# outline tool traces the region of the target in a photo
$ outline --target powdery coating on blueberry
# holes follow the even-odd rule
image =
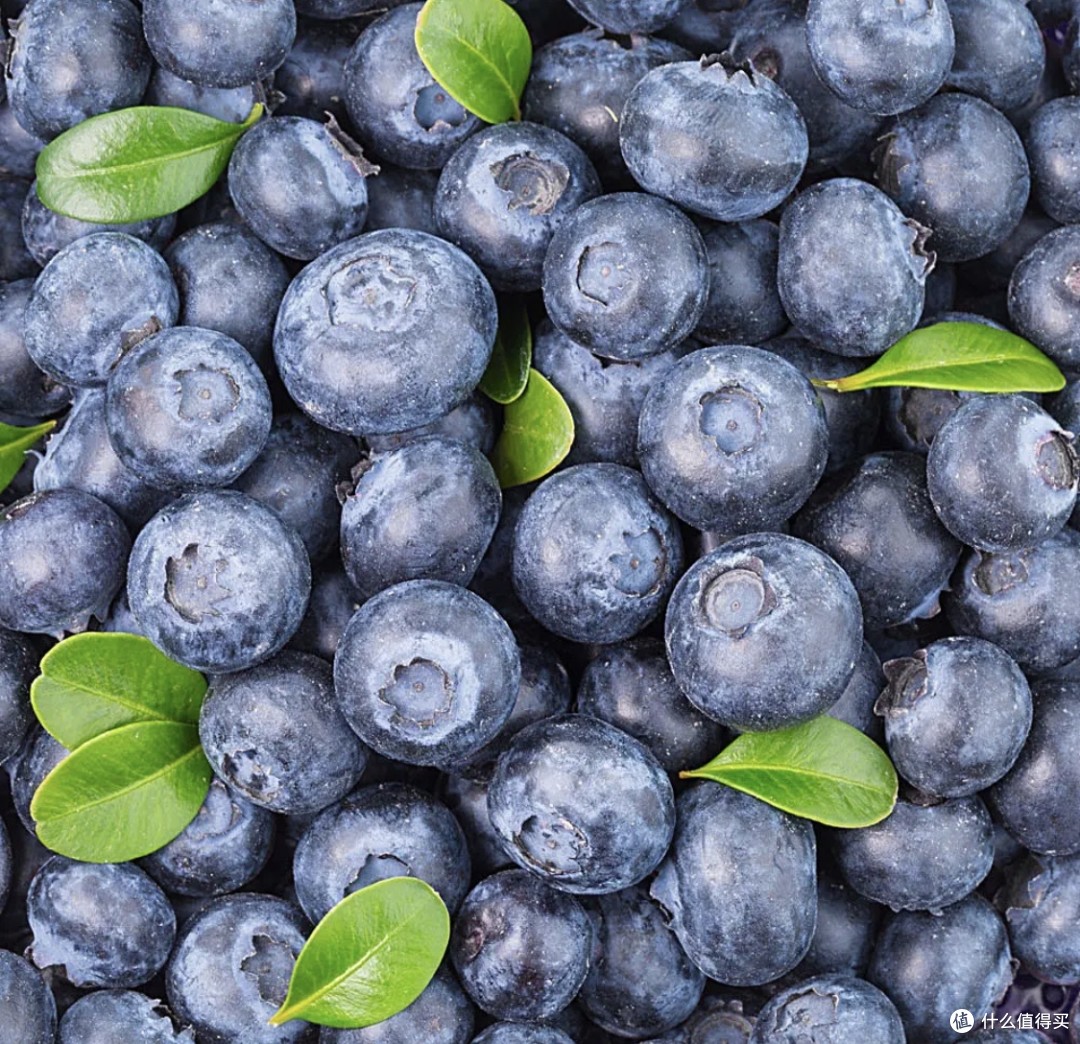
[[[700,233],[686,215],[666,201],[640,193],[615,193],[584,203],[561,224],[553,236],[544,261],[543,297],[551,322],[565,334],[597,355],[623,361],[650,356],[678,345],[695,330],[706,304],[709,278],[705,248]]]
[[[0,512],[0,625],[16,631],[56,635],[86,630],[92,615],[101,620],[124,581],[125,564],[132,544],[127,530],[117,513],[97,498],[74,488],[34,493]]]
[[[734,986],[761,985],[790,971],[807,952],[814,932],[816,913],[816,846],[811,825],[740,792],[707,781],[690,786],[679,797],[677,826],[672,846],[651,887],[651,895],[667,911],[673,929],[690,958],[710,978]]]
[[[252,83],[234,87],[214,87],[193,83],[178,76],[158,64],[152,72],[149,85],[142,104],[185,108],[226,122],[241,123],[247,118],[255,104],[266,102],[266,93],[262,84]]]
[[[961,554],[961,545],[939,522],[927,492],[923,459],[915,454],[893,452],[869,454],[822,485],[794,521],[792,532],[822,549],[844,569],[859,595],[867,628],[878,629],[932,614]]]
[[[0,949],[0,1007],[4,1012],[4,1029],[12,1041],[21,1044],[54,1044],[57,1021],[56,1005],[52,992],[39,972],[27,961],[10,951]]]
[[[5,101],[0,107],[0,175],[29,180],[34,177],[37,156],[46,143],[28,133],[18,122],[9,103]]]
[[[532,1026],[520,1023],[500,1022],[490,1026],[473,1040],[471,1044],[573,1044],[573,1039],[559,1029],[546,1026]]]
[[[579,901],[550,887],[523,870],[507,870],[483,880],[467,895],[453,926],[449,954],[466,992],[481,1009],[500,1018],[536,1022],[553,1018],[574,999],[588,972],[593,943],[591,924]]]
[[[866,977],[889,997],[901,1015],[908,1040],[929,1044],[952,1044],[956,1037],[948,1022],[952,1013],[961,1007],[972,1012],[976,1026],[1004,994],[1015,973],[1004,922],[987,900],[976,893],[948,907],[941,914],[907,911],[889,915],[879,937]]]
[[[1050,232],[1038,240],[1015,266],[1009,283],[1008,298],[1009,318],[1019,333],[1032,341],[1070,374],[1080,373],[1080,336],[1077,332],[1080,321],[1080,228],[1068,226]]]
[[[78,386],[105,385],[111,371],[126,351],[143,338],[175,323],[179,312],[179,296],[167,264],[152,247],[124,233],[102,232],[80,238],[56,254],[39,276],[26,309],[24,335],[27,351],[39,367],[62,383]]]
[[[1007,553],[966,552],[942,602],[949,622],[956,632],[982,638],[1003,648],[1027,673],[1036,675],[1057,669],[1080,656],[1080,601],[1067,581],[1080,566],[1080,533],[1067,527],[1035,548]]]
[[[131,863],[109,864],[81,863],[55,855],[36,873],[27,896],[27,914],[34,938],[28,955],[39,968],[60,967],[63,977],[77,987],[136,987],[148,981],[165,966],[176,934],[176,918],[167,898],[150,877]]]
[[[7,768],[11,781],[12,803],[19,820],[30,835],[36,839],[36,829],[35,822],[29,811],[34,794],[46,775],[68,755],[69,751],[42,729],[35,725],[20,749],[12,758]]]
[[[30,134],[47,141],[90,116],[139,104],[153,67],[143,34],[138,8],[128,0],[34,0],[12,26],[14,43],[6,71],[8,100],[18,121]]]
[[[876,114],[889,115],[907,110],[929,99],[945,81],[954,57],[955,39],[948,8],[941,0],[890,0],[869,6],[858,0],[810,0],[807,11],[807,41],[814,68],[828,87],[849,105]]]
[[[38,654],[27,639],[15,633],[0,629],[0,763],[4,763],[18,751],[34,720],[29,700],[30,685],[38,673]]]
[[[778,275],[778,291],[785,310],[797,330],[817,347],[842,355],[860,357],[878,355],[915,327],[923,310],[926,277],[934,262],[934,254],[925,250],[926,229],[906,216],[883,192],[864,182],[838,177],[815,185],[800,193],[785,209],[780,224]]]
[[[514,589],[533,617],[552,632],[578,642],[612,643],[632,637],[659,614],[683,566],[682,540],[676,522],[652,496],[638,472],[613,464],[589,464],[572,467],[544,480],[528,499],[515,528],[512,568]]]
[[[795,187],[808,159],[808,143],[805,123],[792,99],[766,75],[714,55],[699,62],[677,62],[649,71],[629,94],[620,124],[620,142],[623,156],[636,181],[647,191],[671,200],[693,212],[721,221],[732,222],[759,217],[778,206]]]
[[[433,765],[453,763],[474,753],[498,733],[511,712],[520,682],[520,658],[514,637],[505,621],[482,599],[459,586],[436,580],[415,580],[386,589],[364,603],[347,626],[334,661],[334,680],[340,706],[348,723],[367,744],[384,756],[412,764]]]
[[[192,327],[176,327],[147,338],[125,353],[108,377],[105,410],[109,438],[120,461],[146,482],[159,488],[179,490],[227,485],[237,479],[259,455],[270,431],[273,411],[268,386],[254,359],[243,346],[224,334]]]
[[[571,6],[588,21],[613,34],[647,33],[666,27],[688,4],[690,0],[569,0]]]
[[[608,894],[637,883],[656,868],[668,847],[675,824],[675,809],[671,785],[660,764],[643,744],[602,721],[581,714],[557,715],[523,729],[500,758],[487,796],[491,821],[513,861],[561,890],[582,894]]]
[[[363,599],[397,583],[415,579],[433,579],[468,586],[498,524],[502,498],[498,481],[488,460],[476,449],[454,439],[428,436],[376,457],[360,476],[353,493],[343,503],[340,529],[342,561],[350,580]]]
[[[1002,244],[1019,221],[1028,200],[1030,181],[1028,162],[1019,135],[1006,118],[986,102],[959,92],[939,95],[916,110],[899,116],[889,129],[876,156],[878,182],[908,216],[931,229],[930,246],[943,261],[961,261],[982,256]]]
[[[101,990],[80,997],[64,1014],[60,1022],[57,1044],[111,1044],[118,1039],[131,1044],[195,1044],[194,1030],[190,1027],[177,1029],[165,1006],[141,993],[124,990]]]
[[[414,40],[416,23],[422,4],[410,3],[391,10],[370,24],[358,37],[345,65],[345,105],[362,143],[380,157],[407,168],[440,169],[463,141],[481,126],[479,119],[465,110],[433,79],[417,53]]]
[[[1080,190],[1080,99],[1070,96],[1050,100],[1035,111],[1028,126],[1024,139],[1030,165],[1035,199],[1051,218],[1066,224],[1080,222],[1080,205],[1077,201]]]
[[[393,782],[360,788],[317,816],[299,840],[293,863],[293,877],[298,901],[314,924],[344,897],[381,880],[403,876],[421,879],[437,891],[451,912],[456,912],[469,887],[471,866],[465,836],[455,817],[443,804],[412,786]]]
[[[877,933],[882,907],[863,897],[849,887],[832,878],[819,875],[817,883],[817,920],[813,939],[806,955],[793,971],[792,976],[800,978],[827,974],[861,976],[865,974]]]
[[[128,570],[128,597],[131,610],[149,638],[170,656],[196,670],[219,673],[249,668],[277,652],[297,629],[305,611],[310,589],[310,565],[300,537],[265,506],[237,492],[215,491],[186,495],[162,510],[145,525],[135,543]]]
[[[312,1025],[298,1019],[275,1029],[267,1023],[285,998],[292,967],[310,929],[301,912],[288,901],[267,895],[243,893],[215,899],[185,923],[166,969],[166,989],[170,1006],[182,1022],[193,1026],[199,1040],[253,1044],[296,1044],[311,1041]]]
[[[880,390],[884,416],[884,434],[890,444],[904,451],[926,455],[940,429],[962,404],[979,394],[974,392],[958,392],[942,389],[890,387]]]
[[[462,442],[487,456],[494,446],[496,421],[494,402],[478,390],[472,394],[463,403],[434,421],[422,426],[400,432],[382,435],[365,434],[362,439],[371,452],[377,454],[386,453],[427,436],[440,436]]]
[[[296,13],[292,0],[143,0],[143,20],[146,39],[156,61],[177,76],[198,84],[215,87],[240,87],[267,78],[282,64],[296,35]]]
[[[62,410],[70,400],[70,391],[39,369],[28,354],[23,337],[25,311],[33,290],[34,280],[22,279],[0,285],[0,405],[0,410],[22,416],[35,418],[48,416]]]
[[[639,417],[638,450],[643,475],[650,488],[674,514],[699,529],[726,532],[752,531],[777,526],[793,515],[808,498],[826,466],[828,433],[820,401],[809,381],[787,362],[763,350],[741,346],[724,346],[693,351],[659,378],[646,397]]]
[[[589,901],[585,907],[593,923],[594,945],[590,970],[580,993],[581,1003],[592,1022],[619,1036],[649,1037],[666,1032],[686,1020],[696,1009],[705,985],[705,977],[690,960],[667,924],[659,907],[650,898],[642,885]]]
[[[697,561],[680,579],[666,611],[665,636],[671,669],[682,691],[694,705],[716,721],[745,730],[766,730],[796,725],[823,712],[838,700],[850,680],[862,649],[862,623],[859,599],[849,579],[832,559],[805,542],[776,533],[738,537]]]
[[[289,287],[280,308],[274,338],[275,360],[290,396],[320,425],[355,435],[398,432],[432,422],[466,400],[480,381],[490,356],[497,327],[497,308],[491,287],[473,261],[455,246],[428,234],[410,230],[384,230],[364,235],[331,249],[307,266]]]

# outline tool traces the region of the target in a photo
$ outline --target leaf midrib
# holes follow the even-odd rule
[[[164,163],[172,163],[219,148],[224,144],[241,135],[247,128],[242,125],[236,125],[238,130],[208,144],[176,152],[161,153],[145,159],[111,166],[94,167],[59,165],[53,166],[52,173],[68,180],[77,180],[87,178],[100,178],[106,175],[114,176],[129,171],[134,171]]]
[[[710,771],[720,774],[730,774],[737,775],[741,772],[762,771],[775,775],[781,773],[811,779],[842,783],[855,788],[873,793],[891,793],[891,786],[888,790],[850,778],[829,773],[812,771],[792,766],[741,762],[738,764],[724,765]],[[695,772],[686,774],[692,778],[701,778],[714,779],[713,775]]]

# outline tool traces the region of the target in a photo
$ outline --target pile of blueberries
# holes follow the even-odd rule
[[[896,388],[839,395],[810,383],[856,372],[917,326],[945,320],[1011,328],[1080,376],[1080,20],[1065,0],[516,0],[536,46],[520,122],[486,127],[433,80],[414,48],[419,3],[341,0],[1,0],[7,56],[0,126],[0,420],[59,423],[0,497],[0,899],[0,1041],[4,1044],[612,1044],[915,1044],[1061,1041],[1080,972],[1080,512],[1077,508],[1080,379],[1048,397]],[[172,843],[133,864],[82,864],[44,849],[28,809],[37,785],[69,753],[33,722],[27,690],[52,642],[88,628],[137,633],[210,680],[198,732],[216,777],[199,815]],[[93,226],[46,210],[31,180],[43,144],[92,115],[140,104],[180,106],[239,123],[259,101],[270,113],[243,136],[219,185],[177,214],[124,226]],[[366,1030],[268,1025],[311,927],[348,893],[397,874],[429,881],[450,908],[454,926],[446,964],[412,1007]],[[876,827],[821,828],[718,783],[680,780],[741,733],[794,725],[832,713],[885,746],[902,781],[896,810]],[[490,461],[500,409],[478,392],[507,295],[521,295],[536,326],[533,364],[566,398],[577,428],[569,458],[546,479],[502,491]]]

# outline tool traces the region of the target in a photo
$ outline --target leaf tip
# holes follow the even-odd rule
[[[274,1013],[268,1021],[269,1025],[277,1027],[293,1020],[296,1016],[291,1013],[291,1009],[284,1004]]]

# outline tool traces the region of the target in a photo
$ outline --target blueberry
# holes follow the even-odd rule
[[[354,492],[345,500],[341,515],[341,550],[345,570],[359,595],[365,599],[399,582],[416,579],[434,579],[466,586],[471,580],[496,528],[501,508],[501,490],[489,461],[477,450],[458,440],[428,436],[376,457],[358,478]]]
[[[191,229],[173,241],[164,253],[179,291],[180,307],[178,323],[218,331],[231,337],[245,347],[260,364],[265,363],[271,345],[275,315],[289,282],[288,273],[282,260],[255,235],[242,225],[231,222],[214,222]]]
[[[540,289],[545,252],[556,229],[581,203],[600,195],[600,182],[591,162],[575,143],[552,129],[532,122],[495,125],[466,140],[448,161],[440,177],[433,204],[436,225],[443,236],[467,252],[476,261],[497,289],[522,292]]]
[[[12,110],[10,103],[6,101],[0,105],[0,175],[21,179],[28,181],[34,177],[37,156],[45,143],[28,132],[19,124]]]
[[[979,895],[972,895],[945,909],[940,915],[908,911],[891,914],[880,934],[866,977],[889,997],[901,1014],[908,1040],[929,1044],[951,1044],[956,1038],[949,1021],[952,1012],[960,1008],[971,1011],[977,1025],[1003,994],[1013,976],[1013,965],[1004,923],[988,902]]]
[[[905,1044],[906,1039],[899,1013],[887,996],[874,986],[860,978],[844,975],[824,975],[802,981],[774,995],[758,1015],[750,1044],[796,1044],[809,1038],[816,1044],[846,1044],[854,1040],[873,1041],[877,1044]]]
[[[593,923],[594,944],[590,969],[581,992],[582,1005],[592,1021],[615,1035],[637,1039],[665,1032],[691,1016],[701,997],[706,978],[687,956],[644,887],[638,886],[594,899],[585,906]]]
[[[608,36],[595,28],[554,39],[536,51],[523,97],[525,119],[548,125],[577,143],[588,155],[608,187],[624,184],[627,174],[619,143],[620,118],[627,98],[634,86],[650,70],[668,62],[688,60],[691,54],[667,40],[634,33],[628,36]]]
[[[462,142],[481,126],[478,118],[465,110],[433,79],[417,53],[414,40],[417,17],[423,5],[411,2],[388,11],[362,31],[345,63],[345,105],[361,141],[379,157],[403,167],[439,170]]]
[[[673,20],[682,8],[687,6],[688,0],[569,0],[571,6],[590,22],[601,27],[609,33],[646,33],[662,28]]]
[[[885,732],[890,755],[901,775],[924,793],[951,798],[973,795],[999,780],[1015,763],[1031,728],[1032,708],[1029,686],[1016,663],[1002,649],[978,638],[952,637],[936,641],[910,658],[890,661],[885,668],[889,681],[875,709],[885,718]]]
[[[561,223],[552,239],[543,265],[543,297],[551,321],[567,336],[590,349],[596,355],[624,361],[655,354],[678,345],[695,329],[704,311],[708,290],[707,258],[701,235],[687,216],[666,201],[639,193],[615,193],[583,204]]]
[[[487,396],[477,391],[468,397],[462,404],[428,424],[400,432],[379,435],[365,434],[363,440],[372,453],[386,453],[428,436],[434,435],[456,440],[474,448],[484,455],[489,455],[495,443],[496,425],[493,403]]]
[[[232,486],[270,508],[300,535],[313,563],[323,560],[336,548],[341,510],[337,497],[338,484],[346,479],[357,454],[355,443],[347,436],[321,428],[300,414],[290,413],[276,418],[261,452]]]
[[[682,540],[676,523],[651,494],[638,472],[614,464],[586,464],[569,468],[544,480],[528,499],[514,531],[513,587],[531,615],[550,631],[578,642],[613,643],[633,636],[659,614],[682,567]]]
[[[817,882],[817,916],[815,932],[809,950],[791,974],[800,978],[828,974],[861,977],[865,974],[876,936],[882,908],[832,877],[819,874]]]
[[[54,1044],[57,1021],[56,1005],[52,992],[39,972],[27,960],[7,950],[0,950],[0,1008],[4,1013],[3,1039],[11,1044]]]
[[[934,389],[894,387],[883,389],[884,434],[896,448],[925,456],[941,428],[961,406],[980,393]]]
[[[554,1017],[574,999],[587,975],[592,947],[592,929],[586,913],[576,899],[551,888],[523,870],[507,870],[483,880],[468,894],[454,923],[449,953],[468,996],[484,1011],[499,1018],[535,1022]]]
[[[310,566],[300,537],[267,508],[241,493],[214,491],[184,496],[162,510],[148,522],[135,542],[128,571],[128,596],[131,610],[149,637],[167,654],[193,669],[217,673],[241,670],[268,658],[286,643],[302,620],[310,588]]]
[[[620,123],[620,144],[627,167],[644,190],[669,199],[695,213],[728,223],[759,217],[778,206],[795,188],[807,161],[808,143],[805,123],[792,99],[773,81],[750,66],[740,66],[729,59],[710,55],[699,62],[677,62],[649,71],[630,92]]]
[[[398,783],[385,783],[358,789],[317,816],[298,841],[293,866],[293,878],[299,903],[314,924],[344,897],[381,880],[402,876],[415,877],[432,885],[452,912],[456,912],[469,887],[470,861],[464,834],[457,820],[443,804],[414,787]]]
[[[39,268],[26,246],[21,233],[21,210],[29,184],[21,178],[0,176],[0,281],[14,281],[36,276]]]
[[[23,335],[25,311],[31,296],[34,283],[29,279],[23,279],[0,284],[0,409],[32,418],[44,417],[57,413],[67,405],[70,399],[70,391],[40,370],[30,357],[26,349]]]
[[[277,70],[274,79],[274,90],[283,98],[274,111],[277,116],[288,115],[320,120],[329,112],[342,123],[347,119],[344,104],[345,80],[345,63],[357,35],[357,25],[350,21],[316,21],[300,18],[295,39],[284,62]],[[318,7],[320,0],[311,0],[306,4],[302,1],[296,5],[298,15],[306,14],[305,8]],[[360,0],[360,6],[369,6],[381,11],[383,3]]]
[[[230,159],[228,170],[229,193],[240,216],[261,239],[280,254],[308,261],[361,232],[367,216],[366,172],[370,169],[358,148],[333,121],[328,125],[298,116],[282,116],[262,121],[242,137]]]
[[[143,0],[143,20],[146,39],[156,61],[173,74],[197,84],[213,87],[240,87],[268,77],[283,63],[296,34],[296,14],[292,0]]]
[[[513,865],[490,821],[487,796],[489,786],[488,782],[460,776],[445,776],[441,792],[442,799],[458,820],[464,831],[470,855],[474,876],[482,877]]]
[[[233,482],[253,463],[266,442],[273,417],[268,385],[250,354],[237,342],[224,334],[192,327],[175,327],[146,338],[124,354],[108,377],[105,411],[109,438],[120,461],[144,481],[159,488],[179,490],[223,486]]]
[[[368,209],[367,229],[372,231],[389,228],[408,228],[438,235],[434,214],[434,199],[439,176],[437,171],[402,168],[382,163],[377,174],[370,177],[367,182],[369,200]]]
[[[813,936],[816,916],[815,840],[811,825],[740,792],[708,781],[692,785],[679,796],[677,826],[672,847],[651,887],[651,894],[668,913],[673,930],[693,962],[710,978],[733,986],[760,985],[788,972],[805,956]]]
[[[809,381],[790,364],[763,350],[738,345],[694,350],[660,377],[645,399],[639,419],[638,451],[645,480],[660,500],[682,520],[700,529],[727,532],[743,532],[774,527],[792,516],[807,499],[824,470],[827,456],[827,430],[821,403]]]
[[[427,1044],[467,1044],[472,1038],[475,1020],[474,1007],[451,972],[444,967],[436,975],[417,999],[406,1009],[384,1021],[362,1029],[336,1029],[325,1027],[320,1031],[319,1044],[417,1044],[420,1040]]]
[[[34,878],[26,901],[29,920],[34,937],[29,956],[39,968],[59,967],[65,979],[77,987],[136,987],[150,980],[166,964],[176,932],[175,914],[162,890],[141,870],[129,863],[109,864],[81,863],[56,855],[43,865]]]
[[[1027,203],[1030,187],[1029,165],[1020,138],[1008,120],[984,100],[961,93],[948,93],[937,96],[919,108],[896,119],[884,137],[877,159],[877,179],[883,188],[909,217],[931,229],[931,246],[943,261],[960,261],[982,256],[1001,244],[1016,227]]]
[[[131,541],[123,522],[110,507],[92,495],[73,488],[31,494],[0,512],[0,561],[6,566],[0,573],[0,626],[19,631],[59,635],[65,631],[85,631],[92,615],[103,619],[114,596],[122,584]]]
[[[241,123],[247,119],[256,103],[266,103],[266,93],[262,85],[257,83],[245,84],[232,87],[215,87],[193,82],[176,75],[160,65],[154,68],[143,104],[183,108],[201,113],[226,122]]]
[[[166,263],[154,249],[141,241],[123,233],[103,232],[79,238],[56,254],[38,278],[26,309],[24,335],[26,348],[37,365],[60,382],[77,386],[105,385],[110,371],[129,348],[148,335],[175,323],[179,309],[178,293]]]
[[[430,422],[462,403],[478,384],[489,359],[498,323],[494,293],[474,262],[454,246],[420,231],[390,229],[367,234],[331,249],[307,266],[290,286],[281,305],[274,337],[274,353],[283,381],[296,403],[322,426],[355,434],[398,432]]]
[[[30,814],[30,807],[34,794],[46,775],[68,755],[69,751],[42,729],[34,725],[26,737],[18,752],[10,757],[6,765],[10,779],[13,806],[20,822],[28,833],[36,838],[35,822]]]
[[[346,628],[334,662],[334,679],[338,700],[346,720],[366,743],[384,756],[418,765],[449,764],[473,754],[497,734],[511,713],[520,681],[520,656],[510,628],[486,602],[458,585],[433,580],[414,580],[388,588],[364,603]]]
[[[557,1029],[542,1025],[529,1025],[512,1022],[499,1022],[490,1026],[472,1040],[471,1044],[573,1044],[573,1038]]]
[[[1052,99],[1036,110],[1028,126],[1025,136],[1025,143],[1030,164],[1035,199],[1046,213],[1056,221],[1068,224],[1080,221],[1080,207],[1076,200],[1080,184],[1080,146],[1077,135],[1080,131],[1080,99],[1069,97]]]
[[[34,719],[29,700],[30,685],[38,672],[38,655],[28,640],[19,634],[0,629],[0,763],[6,762],[16,754],[27,734]]]
[[[49,140],[90,116],[138,104],[146,88],[152,64],[143,35],[139,10],[130,0],[32,0],[13,27],[14,43],[6,72],[8,97],[17,120],[31,135]]]
[[[60,1022],[57,1044],[111,1044],[119,1038],[129,1044],[193,1044],[195,1039],[191,1027],[179,1031],[164,1006],[143,994],[127,990],[100,990],[81,997],[65,1012]]]
[[[1080,533],[1068,527],[1035,548],[1008,553],[995,554],[971,550],[965,554],[943,603],[949,623],[957,633],[976,636],[1001,646],[1026,672],[1036,674],[1059,668],[1080,656],[1080,603],[1073,597],[1071,589],[1061,587],[1060,579],[1080,566]]]
[[[561,890],[584,894],[608,894],[637,883],[655,869],[669,846],[676,819],[671,786],[660,764],[642,743],[600,720],[583,715],[558,715],[522,729],[498,761],[488,796],[490,819],[512,859]]]
[[[1072,984],[1080,979],[1080,940],[1075,927],[1080,917],[1080,856],[1053,857],[1029,855],[1011,875],[1003,905],[1012,951],[1026,969],[1048,983]]]
[[[512,583],[512,560],[514,532],[527,498],[535,488],[534,484],[508,488],[504,491],[502,513],[488,549],[477,570],[470,588],[486,600],[513,626],[529,628],[536,625],[515,592]]]
[[[1029,850],[1050,855],[1069,855],[1080,851],[1080,816],[1072,796],[1080,782],[1080,768],[1071,753],[1078,733],[1077,699],[1080,692],[1075,681],[1038,681],[1033,688],[1034,715],[1031,730],[1019,757],[1011,769],[988,793],[990,807],[1013,836]]]
[[[926,277],[934,262],[934,255],[925,249],[926,228],[906,216],[884,193],[870,185],[847,177],[820,182],[799,194],[785,209],[780,223],[778,289],[785,310],[798,332],[822,349],[841,355],[861,357],[879,354],[915,327],[923,310]]]
[[[185,922],[166,969],[166,990],[171,1007],[182,1022],[193,1026],[199,1041],[228,1044],[313,1044],[315,1030],[309,1023],[295,1020],[275,1029],[267,1022],[285,998],[295,959],[304,943],[308,927],[300,911],[290,903],[275,897],[252,893],[240,893],[215,899]]]
[[[1080,228],[1067,226],[1050,232],[1037,241],[1016,265],[1009,284],[1008,299],[1009,317],[1017,332],[1032,341],[1072,375],[1080,371],[1080,337],[1075,333],[1080,319]]]
[[[315,571],[307,610],[300,626],[290,641],[289,647],[304,652],[315,654],[329,661],[333,660],[342,635],[349,621],[360,605],[360,600],[341,567],[335,564],[328,564]]]
[[[911,109],[930,98],[945,81],[954,58],[955,40],[948,8],[939,0],[917,0],[913,3],[894,0],[867,8],[858,0],[810,0],[807,10],[807,41],[814,68],[826,85],[846,104],[875,114],[888,115]]]
[[[924,463],[918,455],[894,452],[870,454],[843,470],[820,488],[794,522],[792,532],[822,549],[844,569],[859,595],[867,628],[876,629],[897,624],[935,612],[938,598],[960,556],[961,546],[939,522],[927,492]]]
[[[366,762],[366,750],[341,717],[334,695],[331,668],[325,661],[307,654],[286,652],[254,667],[212,681],[201,710],[199,728],[203,748],[217,775],[253,802],[272,811],[293,814],[317,812],[341,798],[357,783]]]
[[[868,642],[864,641],[861,652],[856,661],[854,673],[841,695],[825,712],[829,715],[855,727],[877,742],[885,738],[881,719],[875,715],[875,704],[886,683],[879,658]]]
[[[108,436],[104,389],[83,389],[78,393],[62,427],[48,438],[44,456],[35,468],[33,479],[35,492],[71,488],[93,495],[114,510],[133,531],[137,531],[148,519],[172,499],[168,492],[155,487],[145,481],[119,459]]]

